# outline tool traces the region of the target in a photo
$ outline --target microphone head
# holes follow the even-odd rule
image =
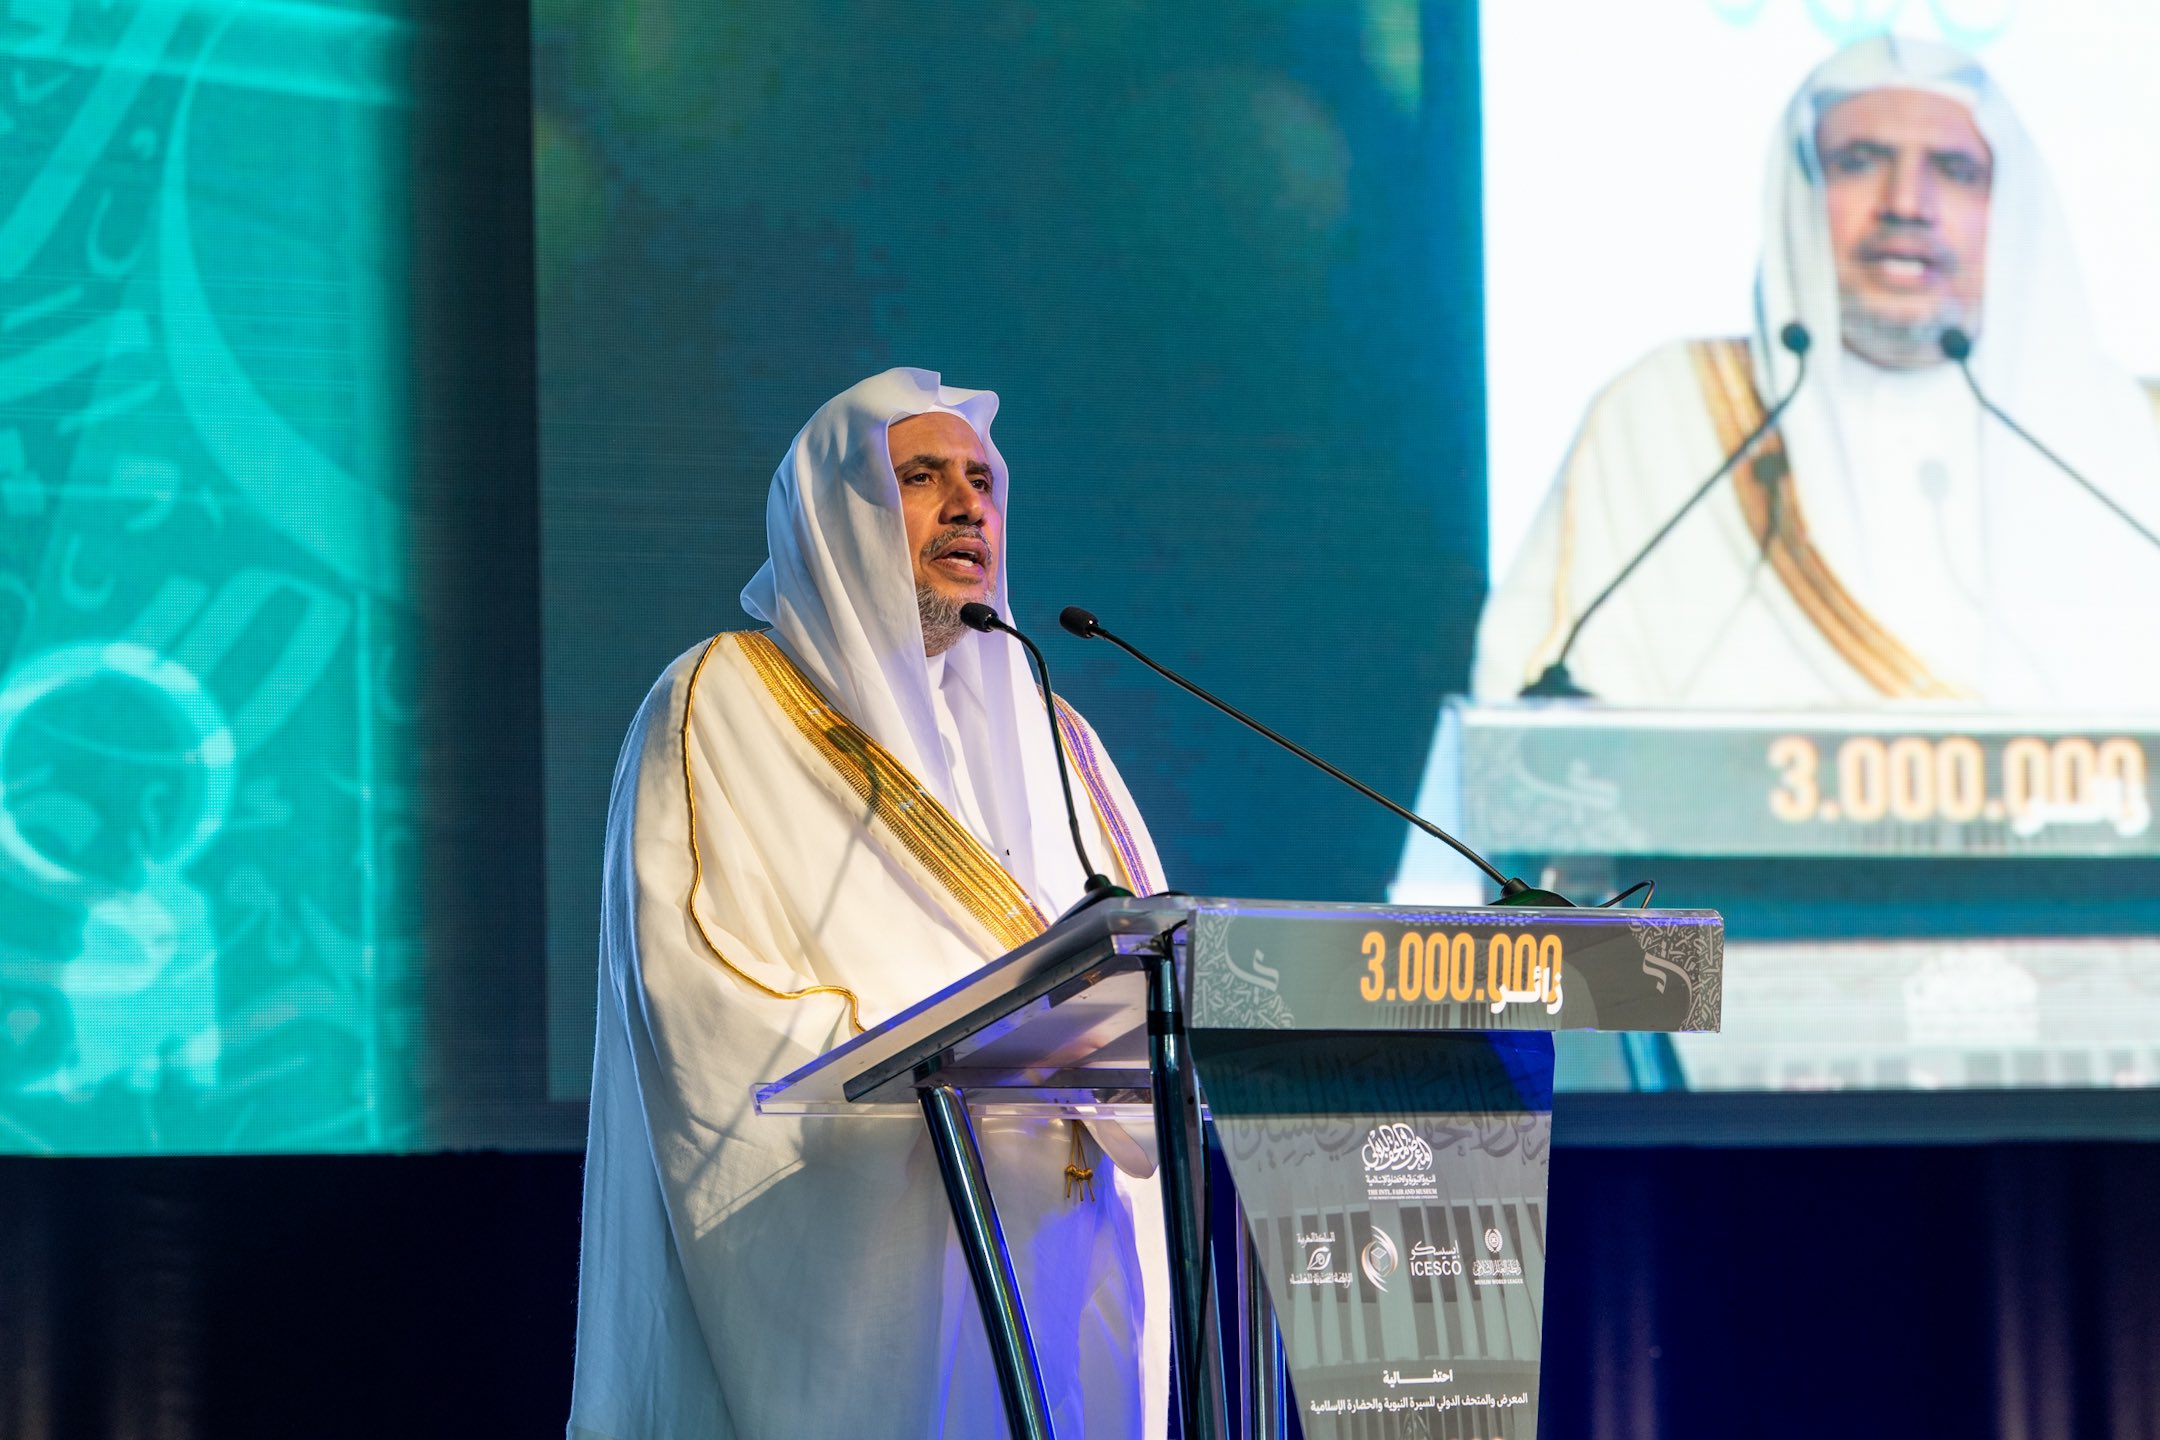
[[[1797,321],[1791,321],[1782,327],[1779,333],[1779,341],[1784,348],[1797,357],[1804,356],[1809,349],[1812,342],[1811,334],[1804,325]]]
[[[963,623],[975,631],[988,633],[996,629],[1000,618],[994,608],[982,602],[969,602],[960,607],[959,616]]]
[[[1067,606],[1060,612],[1059,623],[1064,630],[1080,638],[1093,638],[1100,628],[1096,616],[1085,609],[1077,606]]]
[[[1949,361],[1962,365],[1970,357],[1972,346],[1971,339],[1963,330],[1955,326],[1949,326],[1940,333],[1939,344],[1942,353]]]

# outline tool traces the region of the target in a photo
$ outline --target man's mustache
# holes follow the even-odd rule
[[[1891,259],[1917,260],[1947,274],[1956,274],[1961,267],[1958,255],[1918,227],[1893,221],[1887,221],[1878,225],[1854,245],[1853,254],[1863,262]]]
[[[981,527],[958,526],[949,528],[928,542],[922,552],[925,559],[934,560],[956,548],[964,542],[981,551],[986,568],[993,557],[993,551]]]

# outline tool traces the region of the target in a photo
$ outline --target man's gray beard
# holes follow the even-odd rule
[[[1893,369],[1916,369],[1944,362],[1940,339],[1945,330],[1956,326],[1974,335],[1976,327],[1968,323],[1960,305],[1948,301],[1936,314],[1917,321],[1896,321],[1869,309],[1863,298],[1841,293],[1840,302],[1841,337],[1845,347],[1878,366]]]
[[[967,629],[960,613],[965,601],[955,600],[929,586],[917,584],[917,598],[926,655],[931,656],[942,654],[958,642]]]

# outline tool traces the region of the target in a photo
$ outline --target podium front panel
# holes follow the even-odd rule
[[[1455,1434],[1535,1440],[1551,1133],[1552,1037],[1543,1032],[1315,1034],[1211,1031],[1194,1034],[1194,1059],[1281,1333],[1297,1414],[1311,1440],[1359,1440]]]

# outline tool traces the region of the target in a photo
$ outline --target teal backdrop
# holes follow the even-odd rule
[[[412,592],[402,320],[408,22],[391,7],[155,3],[99,5],[14,4],[0,32],[0,565],[0,1144],[31,1151],[373,1147],[403,1143],[412,1133],[413,990]]]
[[[489,860],[469,836],[536,803],[512,704],[496,772],[476,788],[466,690],[489,670],[463,658],[500,652],[509,695],[534,668],[531,638],[474,598],[468,576],[498,569],[481,537],[505,538],[529,557],[529,534],[488,512],[530,492],[529,442],[496,449],[501,469],[449,483],[495,423],[529,429],[529,276],[522,242],[495,259],[522,292],[507,338],[513,402],[482,419],[442,412],[490,404],[458,337],[482,325],[472,300],[441,304],[453,252],[494,223],[452,183],[460,42],[404,0],[274,3],[246,0],[18,0],[0,7],[0,1149],[30,1153],[381,1149],[543,1133],[518,1106],[516,970],[534,963],[514,924],[493,927],[508,955],[480,948],[468,912],[489,904],[489,873],[533,875],[539,850],[513,840]],[[493,204],[521,238],[530,212],[522,186]],[[510,797],[496,816],[475,812],[474,789]]]

